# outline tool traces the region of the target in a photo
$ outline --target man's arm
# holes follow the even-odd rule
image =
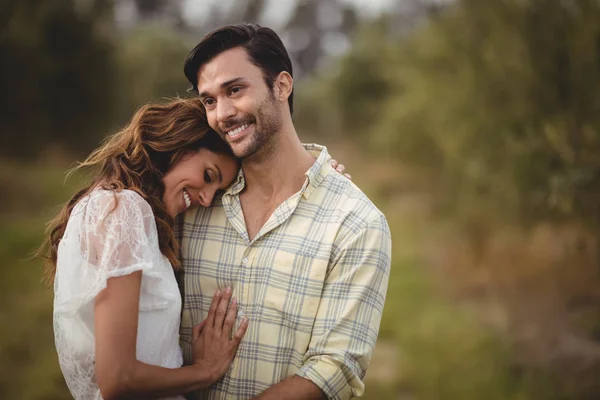
[[[310,380],[297,376],[293,376],[271,387],[254,399],[257,400],[321,400],[326,398],[324,394],[319,387]]]
[[[388,283],[391,259],[391,238],[388,226],[382,214],[360,227],[351,224],[351,230],[332,253],[332,262],[327,275],[309,346],[302,366],[295,376],[278,383],[263,393],[258,399],[348,399],[354,396],[361,396],[364,391],[363,379],[368,366],[377,337]]]

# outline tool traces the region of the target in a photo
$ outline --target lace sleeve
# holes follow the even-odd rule
[[[82,255],[86,261],[95,266],[100,274],[110,277],[125,275],[140,269],[138,266],[151,262],[153,255],[150,240],[154,226],[154,220],[151,208],[140,196],[133,192],[127,191],[119,193],[105,192],[92,198],[88,207],[84,225],[82,241]]]
[[[142,269],[145,280],[159,276],[154,266],[159,249],[154,217],[150,206],[143,198],[133,191],[124,190],[117,193],[110,191],[99,190],[92,193],[80,207],[75,207],[69,222],[72,226],[68,227],[59,249],[58,270],[55,291],[58,311],[74,311],[95,298],[98,293],[106,287],[107,279],[126,275]]]

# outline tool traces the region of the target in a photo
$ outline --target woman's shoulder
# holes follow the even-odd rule
[[[81,200],[87,200],[92,207],[106,211],[110,210],[115,211],[139,210],[145,213],[152,213],[152,209],[149,203],[136,191],[129,189],[114,190],[97,188],[93,189],[86,197],[88,198]]]
[[[154,214],[150,205],[138,192],[129,189],[111,190],[96,188],[83,197],[73,209],[69,219],[72,224],[87,226],[92,226],[101,225],[105,223],[116,224],[120,225],[130,223],[136,224],[136,221],[143,221],[154,220]]]

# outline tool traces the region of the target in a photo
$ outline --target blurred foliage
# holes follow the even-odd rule
[[[162,101],[166,98],[174,96],[186,97],[189,85],[183,74],[183,63],[189,51],[192,46],[185,43],[177,33],[168,31],[158,25],[151,25],[138,27],[127,33],[121,38],[117,47],[117,58],[120,68],[119,91],[120,95],[118,99],[119,121],[127,121],[137,107],[149,101]]]
[[[38,399],[55,400],[71,398],[60,370],[54,344],[52,317],[52,289],[42,286],[42,269],[39,260],[31,258],[32,252],[41,242],[45,224],[58,210],[56,206],[82,186],[81,176],[75,176],[64,186],[64,166],[56,167],[35,163],[1,163],[0,168],[0,184],[5,190],[0,203],[0,257],[2,264],[0,271],[0,325],[2,329],[0,342],[0,399]]]
[[[445,399],[468,400],[549,400],[558,399],[555,385],[550,381],[546,373],[532,369],[521,369],[512,356],[514,352],[510,338],[481,323],[480,319],[467,307],[458,307],[439,294],[425,268],[423,259],[417,249],[431,232],[423,227],[408,206],[400,214],[387,204],[382,207],[391,223],[394,246],[392,272],[380,334],[380,345],[387,343],[398,343],[394,382],[387,386],[391,393],[367,398],[424,399],[428,400]],[[370,389],[367,385],[367,392],[385,389],[386,385]],[[377,373],[374,367],[368,374]]]
[[[450,210],[468,213],[474,201],[485,199],[490,210],[502,207],[520,211],[519,217],[526,221],[548,218],[576,217],[600,228],[600,43],[600,5],[597,1],[517,0],[482,2],[474,0],[464,0],[433,15],[408,34],[390,35],[385,19],[373,24],[357,35],[353,49],[341,62],[339,74],[330,80],[329,88],[343,123],[342,129],[380,154],[386,154],[426,172],[439,188],[440,199]]]
[[[5,157],[18,158],[34,157],[54,148],[80,155],[88,152],[112,129],[128,120],[135,109],[141,104],[177,95],[185,96],[187,87],[182,72],[183,62],[190,46],[182,41],[180,36],[161,27],[151,25],[133,29],[117,37],[112,16],[111,2],[101,0],[82,2],[72,0],[42,1],[29,0],[23,1],[9,0],[2,5],[3,26],[0,38],[0,56],[3,61],[0,67],[0,106],[2,110],[0,131],[11,133],[0,136],[0,154]]]
[[[48,143],[73,148],[89,147],[97,143],[98,135],[107,128],[112,112],[116,71],[112,41],[107,35],[105,28],[109,14],[106,1],[93,1],[87,9],[77,9],[74,0],[4,0],[1,7],[0,59],[0,108],[2,112],[0,120],[0,155],[15,157],[36,156]]]

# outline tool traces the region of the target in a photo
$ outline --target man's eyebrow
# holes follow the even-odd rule
[[[219,85],[221,89],[223,89],[235,83],[237,83],[241,81],[245,81],[243,77],[237,77],[232,79],[231,79],[222,83]],[[209,93],[206,90],[199,94],[200,99],[201,98],[204,98],[209,96]]]

